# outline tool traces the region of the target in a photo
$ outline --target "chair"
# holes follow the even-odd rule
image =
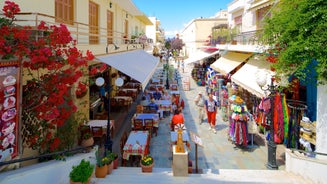
[[[102,126],[94,126],[92,127],[91,128],[93,137],[95,141],[99,141],[99,145],[101,146],[104,141],[105,135],[104,130]]]
[[[79,145],[80,144],[83,138],[86,134],[91,134],[91,127],[88,125],[80,125],[82,126],[78,126],[80,127],[78,128],[80,133],[79,141]]]
[[[153,124],[153,122],[154,124],[153,119],[144,119],[144,129],[149,131],[149,135],[152,136],[153,130],[154,129]]]
[[[121,111],[125,106],[125,100],[121,98],[120,97],[117,101],[117,106],[119,107],[119,111]]]
[[[118,96],[126,96],[126,92],[121,90],[118,92]]]
[[[125,131],[122,136],[120,140],[120,146],[121,160],[122,161],[121,165],[125,166],[126,164],[126,160],[123,159],[123,155],[124,151],[123,149],[126,143],[128,136],[127,132]]]
[[[136,113],[143,113],[143,109],[144,109],[142,105],[137,105],[136,108]]]
[[[141,119],[134,119],[133,125],[134,123],[133,130],[143,130],[144,128],[143,124],[143,120]]]

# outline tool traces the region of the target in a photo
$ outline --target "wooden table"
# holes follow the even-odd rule
[[[148,131],[131,131],[127,140],[124,146],[123,151],[123,159],[128,160],[131,155],[135,155],[143,157],[149,153],[149,139],[150,139]]]

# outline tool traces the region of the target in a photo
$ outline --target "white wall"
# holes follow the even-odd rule
[[[325,86],[318,86],[317,103],[317,115],[316,134],[316,151],[318,152],[327,154],[327,104],[327,97],[326,99],[327,93],[327,85],[323,85]],[[327,156],[323,156],[325,157],[321,157],[321,159],[326,159],[327,161]]]
[[[0,178],[0,184],[27,184],[31,183],[54,184],[69,184],[69,174],[71,170],[73,165],[78,165],[82,159],[89,160],[92,164],[96,164],[95,155],[95,149],[88,153],[79,154],[72,157],[67,157],[65,161],[54,160],[52,161],[42,163],[24,167],[17,170],[14,170],[1,173]]]

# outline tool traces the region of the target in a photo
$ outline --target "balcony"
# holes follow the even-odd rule
[[[255,31],[243,32],[239,34],[233,35],[230,36],[230,38],[224,37],[219,37],[215,39],[211,39],[210,41],[211,45],[214,45],[221,50],[231,50],[235,51],[252,52],[259,52],[259,53],[266,49],[266,47],[261,45],[259,39],[262,33],[262,30],[257,30]]]
[[[120,52],[137,49],[147,49],[148,43],[137,38],[133,39],[131,35],[127,35],[123,32],[115,31],[109,32],[107,28],[99,27],[92,27],[91,25],[79,22],[72,22],[72,24],[66,24],[67,27],[76,43],[78,48],[82,50],[91,50],[96,55],[116,52]],[[35,28],[41,23],[39,22],[44,21],[48,26],[53,25],[59,26],[61,23],[56,21],[56,17],[40,13],[20,13],[16,15],[16,24],[22,26],[30,26],[32,29],[32,31],[37,29]],[[35,40],[43,36],[41,32],[34,32]]]

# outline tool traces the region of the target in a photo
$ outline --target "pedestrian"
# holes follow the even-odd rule
[[[184,73],[184,61],[183,59],[181,63],[182,73]]]
[[[202,123],[204,119],[205,113],[204,103],[205,105],[205,99],[201,91],[200,91],[194,100],[195,103],[198,109],[198,116],[199,124],[203,124]]]
[[[208,100],[206,100],[204,105],[206,110],[208,122],[209,124],[209,130],[212,130],[215,134],[216,132],[215,128],[216,122],[216,117],[218,106],[218,102],[213,99],[213,95],[209,93]]]

